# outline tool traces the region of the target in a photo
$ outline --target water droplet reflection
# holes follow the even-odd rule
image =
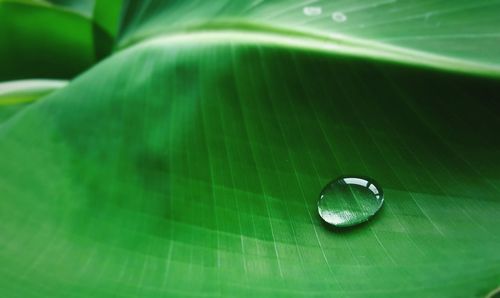
[[[368,220],[379,211],[382,206],[384,201],[382,189],[372,179],[360,177],[340,177],[327,185],[322,191],[318,203],[318,211],[322,219],[329,224],[339,227],[346,227],[355,225],[364,222]]]
[[[307,6],[309,7],[304,7],[303,11],[304,15],[309,16],[318,16],[322,14],[322,8],[317,6]]]
[[[344,13],[340,12],[333,12],[332,15],[332,20],[339,23],[343,23],[343,22],[347,21],[347,17]]]

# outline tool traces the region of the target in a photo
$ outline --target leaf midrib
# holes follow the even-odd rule
[[[225,44],[229,43],[240,44],[256,44],[266,46],[276,46],[301,50],[305,50],[333,55],[357,57],[373,60],[404,64],[441,70],[495,78],[500,78],[500,65],[493,65],[445,56],[396,46],[372,40],[357,38],[341,34],[326,34],[318,32],[287,28],[273,25],[230,19],[224,19],[185,26],[177,29],[168,29],[158,32],[140,34],[133,38],[122,38],[123,41],[116,46],[116,51],[143,46],[165,44],[172,45],[179,44]]]

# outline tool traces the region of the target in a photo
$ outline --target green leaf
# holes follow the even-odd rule
[[[27,3],[16,1],[0,1],[0,81],[36,78],[71,78],[88,68],[109,52],[111,39],[89,19],[81,15],[53,6],[43,4]]]
[[[91,17],[96,0],[46,0],[51,3],[82,14],[88,17]]]
[[[98,0],[95,4],[93,15],[94,21],[113,37],[117,35],[119,29],[119,25],[123,3],[123,0]]]
[[[163,34],[175,34],[186,30],[240,32],[242,27],[255,26],[264,27],[265,32],[271,28],[279,28],[328,41],[332,47],[350,45],[367,50],[374,47],[381,48],[377,56],[389,55],[391,60],[406,60],[391,54],[390,52],[403,50],[403,56],[425,63],[428,59],[419,55],[426,53],[475,63],[485,68],[494,68],[498,74],[500,67],[500,15],[496,12],[500,10],[500,0],[487,0],[471,1],[459,0],[452,3],[433,0],[403,1],[384,0],[380,1],[363,0],[353,1],[329,1],[293,2],[284,0],[272,1],[249,0],[239,1],[222,0],[218,1],[198,1],[172,0],[170,1],[127,1],[122,27],[120,45],[124,47],[141,40]],[[303,10],[310,7],[321,8],[321,15],[307,16]],[[345,15],[345,20],[339,22],[334,20],[334,14]]]
[[[62,297],[70,294],[74,297],[244,296],[443,297],[481,297],[498,285],[500,189],[498,139],[489,133],[499,129],[497,81],[430,71],[393,64],[361,60],[273,44],[245,44],[189,39],[151,41],[121,52],[96,67],[54,95],[42,99],[1,129],[0,155],[10,157],[0,160],[0,215],[2,231],[1,288],[6,297]],[[385,190],[386,203],[380,214],[366,225],[347,231],[332,230],[322,224],[315,206],[322,187],[335,176],[358,172],[375,178]]]
[[[4,122],[21,110],[25,108],[38,99],[43,97],[65,86],[68,83],[64,81],[48,80],[25,80],[23,81],[17,81],[0,83],[0,124]]]
[[[498,45],[487,47],[488,41],[482,34],[495,29],[496,20],[491,14],[499,1],[474,2],[484,21],[473,30],[465,25],[481,17],[465,14],[466,2],[411,1],[378,3],[337,1],[323,7],[324,12],[342,11],[347,17],[343,34],[331,36],[332,17],[328,16],[316,23],[303,20],[303,5],[287,6],[285,1],[128,1],[119,29],[118,52],[81,75],[64,88],[37,101],[0,126],[0,246],[0,295],[7,297],[360,297],[484,297],[497,288],[500,277],[500,141],[495,134],[500,128]],[[324,185],[339,175],[371,176],[384,189],[385,205],[371,221],[351,229],[334,229],[323,223],[317,212],[317,199]],[[418,14],[426,11],[437,12],[450,32],[479,34],[473,45],[464,46],[456,35],[441,41],[435,46],[426,38],[415,46],[383,39],[395,32],[428,36],[438,29],[417,25]],[[370,35],[354,34],[361,21],[356,21],[355,12],[364,14]]]

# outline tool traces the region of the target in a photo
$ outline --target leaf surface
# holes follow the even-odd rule
[[[0,288],[6,297],[478,297],[483,297],[499,286],[500,274],[500,141],[494,133],[500,129],[497,58],[480,37],[474,48],[458,47],[458,39],[433,49],[429,43],[388,45],[382,34],[325,37],[331,33],[319,25],[295,23],[303,13],[303,6],[285,6],[283,1],[199,1],[129,1],[121,25],[117,52],[57,92],[37,101],[0,127],[0,157],[0,182]],[[322,187],[336,177],[349,174],[369,176],[379,182],[385,193],[385,205],[374,219],[356,228],[338,230],[326,226],[318,216],[316,203]],[[417,15],[418,8],[433,3],[431,11],[447,11],[446,2],[432,1],[387,2],[403,16]],[[343,11],[348,18],[344,26],[356,21],[353,1],[338,1],[322,11]],[[499,1],[480,1],[476,3],[484,17]],[[487,18],[476,33],[494,30],[495,18]],[[466,28],[450,15],[442,21],[462,32]],[[393,28],[411,33],[412,20]],[[367,17],[387,6],[366,7]],[[464,14],[465,2],[458,1],[452,6]],[[283,11],[297,11],[297,18]],[[433,31],[422,27],[423,35]]]

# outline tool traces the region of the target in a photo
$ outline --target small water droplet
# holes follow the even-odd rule
[[[369,178],[357,177],[341,177],[327,184],[321,192],[318,204],[318,211],[322,219],[329,224],[339,227],[346,227],[355,225],[364,222],[368,220],[379,211],[382,206],[384,201],[383,192],[376,182]]]
[[[303,12],[306,16],[318,16],[322,14],[322,7],[314,6],[307,6],[309,7],[304,7]]]
[[[332,15],[332,20],[339,23],[343,23],[343,22],[347,21],[347,17],[344,13],[340,12],[333,12]]]

